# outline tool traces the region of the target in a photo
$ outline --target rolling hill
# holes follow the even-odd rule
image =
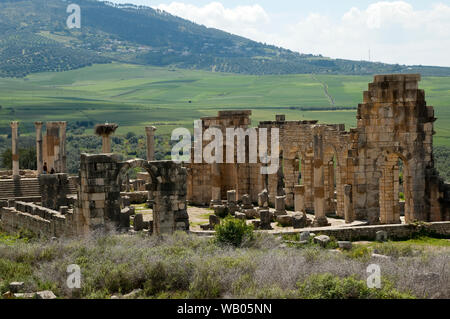
[[[396,65],[336,59],[297,53],[281,48],[260,43],[215,29],[205,27],[160,11],[147,7],[127,5],[114,5],[110,3],[91,0],[74,0],[69,3],[76,3],[81,6],[82,29],[68,29],[66,25],[68,0],[1,0],[0,5],[0,77],[23,77],[31,73],[46,71],[65,71],[80,68],[94,64],[117,62],[153,66],[157,66],[258,75],[297,74],[305,73],[326,74],[367,75],[378,73],[419,73],[432,76],[450,76],[450,68]]]

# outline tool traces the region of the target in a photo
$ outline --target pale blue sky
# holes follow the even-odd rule
[[[436,65],[450,66],[450,0],[433,1],[423,0],[380,1],[368,0],[295,0],[163,0],[108,0],[117,3],[131,3],[159,8],[192,21],[247,37],[257,41],[278,45],[298,52],[320,54],[336,58],[360,59],[368,60],[371,51],[370,60],[390,63]]]

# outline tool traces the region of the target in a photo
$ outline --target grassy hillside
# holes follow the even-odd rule
[[[0,5],[0,77],[22,77],[31,73],[77,69],[96,63],[107,63],[111,61],[154,66],[175,66],[179,68],[261,75],[272,74],[348,74],[354,75],[384,73],[402,73],[407,72],[438,76],[450,76],[450,68],[396,65],[326,58],[320,55],[302,54],[270,45],[260,43],[215,29],[205,27],[148,7],[125,5],[117,5],[95,0],[74,0],[69,3],[77,3],[81,9],[81,29],[67,29],[66,20],[69,15],[66,11],[69,2],[59,0],[1,0]]]
[[[182,125],[191,128],[193,120],[203,116],[212,115],[221,109],[252,109],[254,125],[261,120],[273,119],[275,114],[284,113],[289,120],[314,119],[330,123],[345,123],[347,128],[356,126],[355,114],[357,106],[362,100],[362,93],[373,78],[368,76],[301,75],[265,76],[237,75],[188,70],[151,67],[112,63],[105,65],[97,65],[67,72],[55,73],[49,72],[30,75],[23,79],[0,79],[0,135],[9,133],[9,121],[18,119],[21,123],[20,129],[23,133],[33,131],[33,122],[37,120],[47,121],[54,120],[105,122],[117,122],[120,126],[117,134],[123,134],[130,131],[143,134],[143,126],[152,123],[159,127],[159,133],[168,133],[176,126]],[[450,145],[450,77],[424,77],[419,86],[425,90],[428,104],[435,106],[437,119],[435,126],[435,145]],[[329,99],[325,94],[324,84],[335,102],[334,111]]]

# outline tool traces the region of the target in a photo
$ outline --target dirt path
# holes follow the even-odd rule
[[[314,74],[311,74],[311,77],[316,81],[320,83],[323,87],[325,95],[329,101],[330,104],[333,108],[336,107],[335,102],[335,100],[331,95],[328,90],[328,85],[324,82],[320,81]]]

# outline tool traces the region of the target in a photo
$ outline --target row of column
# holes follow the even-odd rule
[[[148,161],[154,161],[155,159],[155,143],[154,134],[156,130],[156,127],[152,126],[147,126],[149,127],[145,127],[146,133],[147,144],[147,148],[146,152]],[[117,127],[113,130],[110,130],[109,133],[105,133],[101,135],[102,137],[102,153],[110,153],[112,152],[111,141],[111,136],[114,132]],[[104,124],[107,125],[109,124]]]
[[[47,139],[47,143],[44,143],[43,138],[42,127],[43,129],[43,122],[35,122],[36,136],[36,148],[37,170],[38,174],[42,174],[44,170],[44,163],[47,163],[47,169],[51,169],[55,165],[55,171],[61,173],[65,173],[66,169],[66,122],[50,122],[46,124],[58,129],[58,136],[53,136],[53,139]],[[19,122],[13,120],[10,124],[11,128],[12,150],[12,164],[13,178],[15,179],[20,178],[19,151],[18,138],[18,132]],[[157,129],[153,126],[146,127],[147,145],[147,160],[152,162],[155,158],[155,146],[154,133]],[[103,145],[102,149],[104,153],[111,153],[111,136],[109,135],[103,138]],[[44,145],[46,152],[44,152]]]
[[[334,187],[331,187],[331,183],[334,183],[334,178],[332,175],[332,171],[334,170],[332,162],[325,162],[323,135],[323,128],[319,126],[314,127],[313,144],[313,188],[314,210],[315,218],[313,224],[316,227],[320,227],[329,225],[326,215],[327,206],[326,199],[327,197],[331,197],[331,188],[334,194]],[[343,186],[343,199],[344,216],[347,223],[350,223],[354,221],[352,197],[352,185],[347,184]],[[303,185],[296,185],[294,188],[294,201],[295,211],[306,212],[306,187]],[[325,166],[327,167],[328,173],[327,175],[328,183],[325,183]]]

